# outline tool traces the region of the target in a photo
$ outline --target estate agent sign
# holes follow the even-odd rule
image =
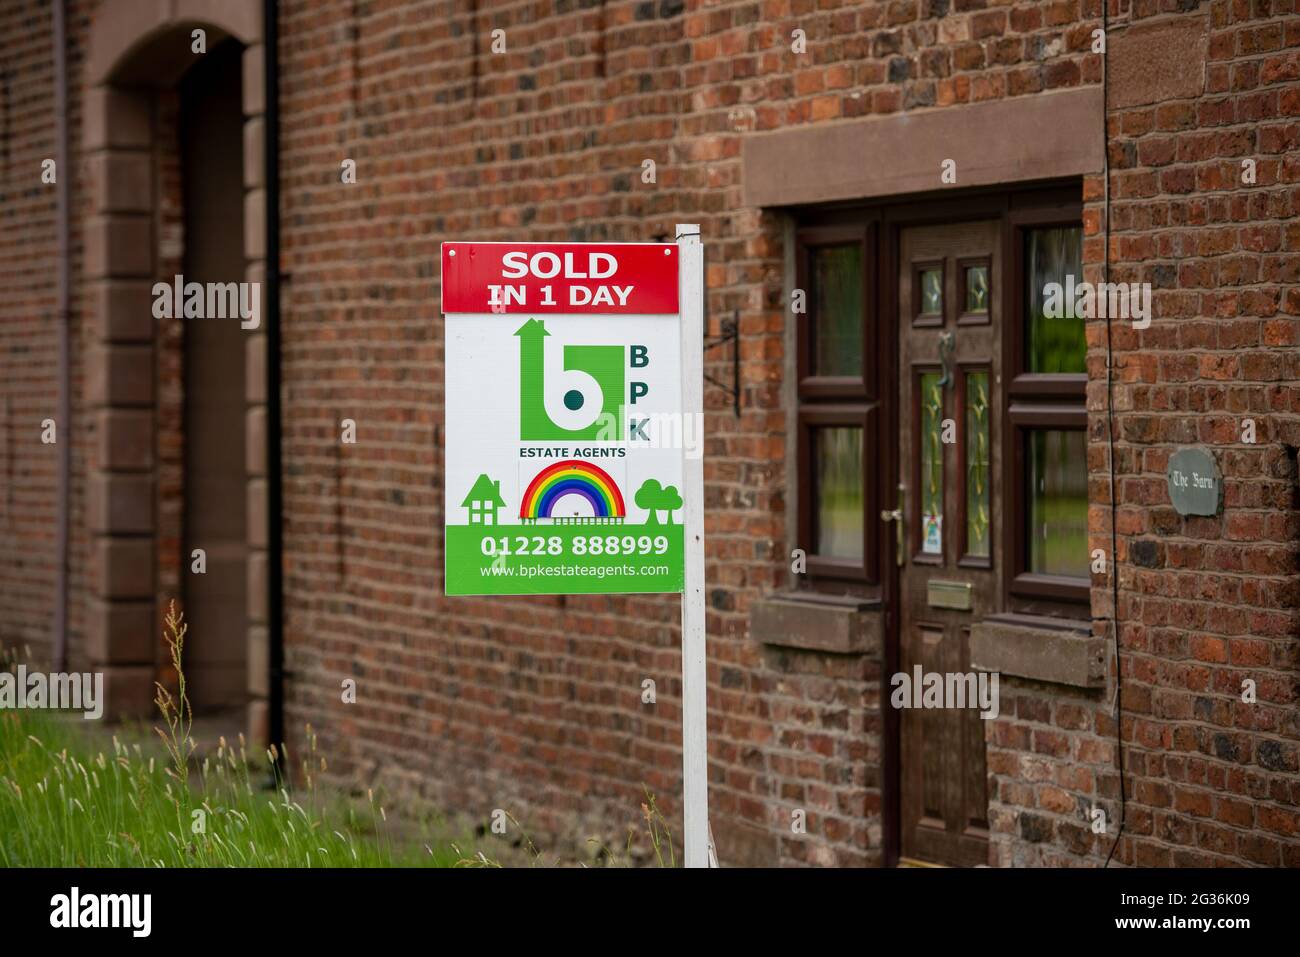
[[[449,595],[681,592],[682,601],[683,842],[686,867],[706,867],[715,862],[707,813],[707,664],[705,631],[702,431],[703,411],[703,250],[697,225],[677,225],[675,244],[551,244],[450,242],[442,246],[442,286],[445,321],[445,591]]]
[[[682,414],[678,247],[674,244],[552,244],[448,242],[441,247],[446,372],[445,565],[447,595],[679,592],[683,590],[683,431],[691,427]]]

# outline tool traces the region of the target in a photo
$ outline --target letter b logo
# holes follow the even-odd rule
[[[599,439],[618,442],[624,437],[618,411],[625,394],[624,347],[603,345],[566,345],[562,347],[562,365],[557,368],[548,362],[545,339],[551,335],[540,320],[530,319],[514,333],[520,339],[520,439],[528,441]]]

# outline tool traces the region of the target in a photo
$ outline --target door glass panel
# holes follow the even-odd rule
[[[1077,226],[1033,229],[1026,231],[1024,257],[1025,262],[1026,344],[1025,355],[1026,371],[1032,373],[1084,373],[1086,349],[1083,317],[1076,314],[1074,297],[1065,295],[1082,282],[1082,228]]]
[[[862,337],[864,300],[862,246],[855,244],[816,247],[811,250],[812,266],[812,293],[813,375],[862,377]]]
[[[965,304],[964,313],[969,314],[987,313],[989,308],[989,280],[988,265],[971,265],[965,268],[964,282],[965,292]]]
[[[942,439],[943,395],[940,372],[925,372],[919,376],[920,394],[921,429],[919,440],[920,468],[920,511],[921,553],[942,555],[942,523],[944,480],[944,460]]]
[[[919,285],[920,296],[919,313],[925,315],[942,314],[942,289],[943,283],[942,268],[937,266],[921,270]]]
[[[814,427],[812,434],[814,489],[815,553],[822,556],[860,560],[863,556],[864,527],[863,430],[859,427]]]
[[[980,557],[990,557],[990,441],[989,418],[989,375],[987,371],[968,372],[965,378],[966,419],[965,424],[966,490],[965,509],[966,513],[965,554]]]
[[[1086,434],[1081,430],[1060,430],[1039,429],[1026,432],[1026,459],[1028,503],[1027,525],[1029,572],[1086,578],[1088,573]]]

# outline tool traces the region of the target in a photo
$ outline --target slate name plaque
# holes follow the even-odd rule
[[[1220,513],[1222,502],[1222,476],[1213,457],[1207,450],[1199,448],[1181,449],[1170,458],[1167,469],[1167,480],[1170,499],[1177,512],[1181,515],[1213,516]]]

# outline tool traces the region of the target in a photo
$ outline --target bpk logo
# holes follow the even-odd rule
[[[526,441],[571,440],[622,441],[627,434],[621,416],[621,407],[633,405],[650,391],[646,382],[633,381],[628,395],[625,361],[630,351],[630,367],[641,368],[648,365],[648,348],[644,346],[569,344],[547,350],[545,340],[552,335],[541,320],[531,318],[514,333],[520,343],[520,439]]]

